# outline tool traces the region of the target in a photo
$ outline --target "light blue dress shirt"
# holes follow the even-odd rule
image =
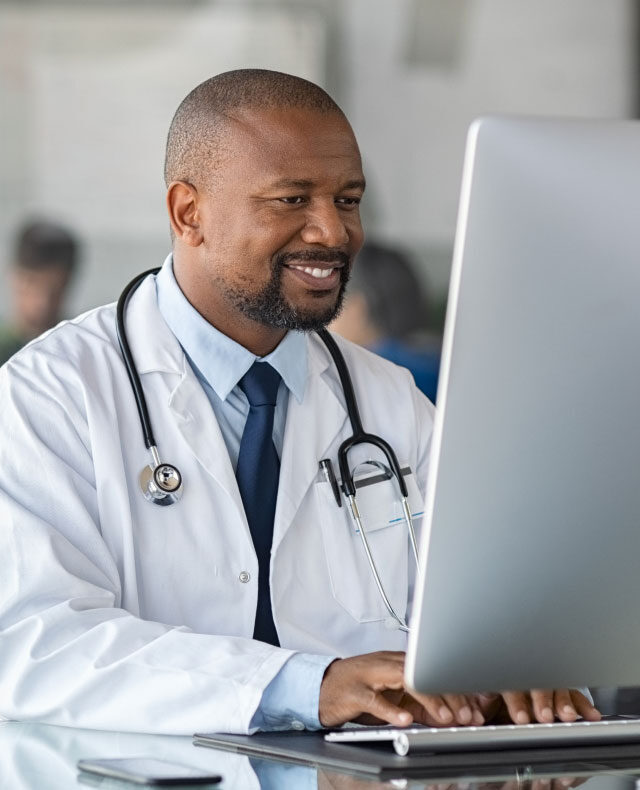
[[[182,293],[174,277],[171,255],[157,276],[156,284],[159,308],[163,318],[182,347],[209,400],[221,430],[234,470],[237,464],[240,444],[249,409],[249,402],[237,384],[258,357],[216,329],[199,314]],[[306,727],[313,730],[321,727],[318,717],[319,690],[325,670],[334,657],[296,653],[287,662],[265,690],[260,704],[251,721],[251,728],[273,730]],[[307,374],[306,339],[302,333],[290,331],[272,353],[264,357],[281,375],[274,418],[273,438],[277,453],[281,458],[288,399],[291,395],[301,402],[304,396]]]

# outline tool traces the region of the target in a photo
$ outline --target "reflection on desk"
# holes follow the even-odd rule
[[[260,783],[248,759],[244,756],[210,750],[208,755],[205,750],[194,748],[190,737],[148,735],[87,730],[31,723],[8,722],[0,724],[0,790],[68,790],[75,787],[86,788],[86,784],[78,783],[77,761],[82,758],[150,756],[222,774],[225,782],[215,788],[243,788],[259,790]],[[116,785],[124,789],[134,786],[121,782]]]
[[[196,748],[189,737],[148,735],[85,730],[32,723],[0,722],[0,790],[65,790],[88,787],[80,781],[76,763],[80,758],[150,756],[222,774],[225,781],[215,787],[219,790],[355,790],[564,790],[579,786],[584,790],[637,790],[636,780],[640,775],[640,752],[636,768],[613,768],[603,765],[560,766],[552,771],[527,767],[505,770],[504,774],[477,776],[465,769],[465,775],[452,778],[407,779],[400,777],[385,781],[359,777],[331,770],[251,757],[210,748]],[[120,787],[124,789],[133,785],[107,780],[110,788]],[[107,787],[106,782],[95,786]]]

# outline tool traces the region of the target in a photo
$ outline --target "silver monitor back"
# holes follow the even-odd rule
[[[475,122],[469,131],[451,282],[421,548],[421,569],[411,624],[406,673],[409,686],[427,693],[604,685],[640,685],[640,123],[489,118]]]

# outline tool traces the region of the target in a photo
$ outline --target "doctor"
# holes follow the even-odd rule
[[[470,697],[410,697],[403,690],[404,633],[392,628],[345,507],[338,508],[317,462],[332,457],[351,430],[335,365],[314,330],[326,326],[339,309],[352,262],[363,240],[358,208],[365,186],[357,144],[346,118],[328,95],[312,83],[276,72],[243,70],[216,76],[194,89],[179,106],[169,132],[165,169],[173,251],[157,276],[147,276],[130,300],[125,319],[133,357],[142,382],[162,459],[179,466],[184,482],[183,497],[170,507],[157,507],[141,494],[137,476],[148,462],[134,399],[116,337],[114,305],[102,306],[52,330],[15,356],[0,372],[0,716],[93,728],[177,734],[336,725],[362,716],[404,725],[413,719],[438,725],[480,723],[501,710],[517,721],[600,715],[580,693],[566,690]],[[407,372],[347,342],[337,339],[353,379],[364,426],[389,441],[423,492],[433,411]],[[406,614],[414,581],[407,534],[386,520],[387,503],[380,500],[369,537],[395,610]],[[351,463],[365,462],[372,449],[359,447]],[[268,443],[258,438],[267,424]]]

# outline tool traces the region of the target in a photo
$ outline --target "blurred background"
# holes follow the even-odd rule
[[[362,148],[368,187],[362,213],[369,238],[406,259],[425,291],[424,320],[418,329],[436,358],[448,283],[466,131],[473,118],[489,113],[618,118],[636,117],[640,108],[640,5],[633,0],[311,0],[0,0],[0,269],[5,287],[0,288],[0,323],[11,321],[12,297],[10,269],[16,254],[16,234],[26,221],[38,218],[63,225],[77,240],[77,268],[60,315],[71,315],[114,298],[135,272],[160,265],[170,248],[162,174],[165,138],[171,118],[181,99],[200,81],[218,72],[239,67],[263,67],[291,72],[318,82],[337,100],[352,123]],[[635,696],[617,697],[621,705],[636,706]],[[606,708],[614,694],[603,691]]]
[[[174,110],[186,93],[200,81],[222,70],[250,66],[287,70],[320,83],[338,101],[353,124],[362,149],[369,186],[362,211],[370,239],[405,250],[429,292],[431,325],[438,332],[446,298],[466,130],[473,117],[492,112],[585,117],[632,117],[638,112],[638,2],[627,0],[337,0],[0,0],[0,264],[6,274],[16,231],[26,218],[47,218],[75,231],[81,243],[82,267],[72,284],[65,310],[69,315],[114,298],[133,273],[160,264],[169,249],[162,171],[165,137]],[[7,288],[0,289],[0,320],[9,311]]]

